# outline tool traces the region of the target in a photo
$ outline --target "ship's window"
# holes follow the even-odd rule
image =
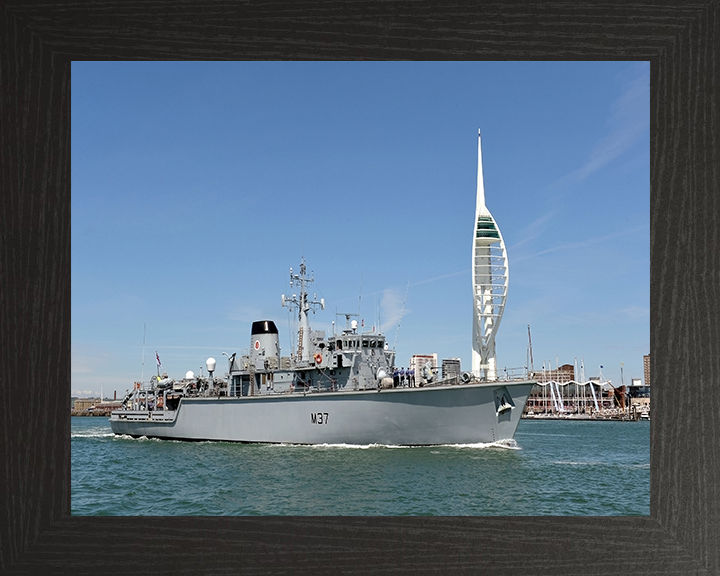
[[[362,339],[362,347],[367,348],[370,341]]]
[[[370,346],[371,348],[375,348],[376,346],[376,340],[371,340],[370,342]]]
[[[238,375],[233,375],[231,382],[231,387],[229,395],[232,396],[237,396],[241,395],[241,377]]]
[[[342,340],[337,340],[337,348],[338,350],[342,350],[343,346],[342,345]]]

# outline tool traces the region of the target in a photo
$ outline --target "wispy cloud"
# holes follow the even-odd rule
[[[404,289],[394,288],[387,288],[382,291],[379,302],[381,317],[381,331],[386,334],[395,329],[401,318],[407,316],[413,312],[411,309],[407,308],[405,300],[406,290],[411,290],[413,287],[443,280],[449,278],[470,274],[471,270],[467,269],[410,283]]]
[[[388,288],[383,291],[380,301],[380,305],[382,317],[382,332],[387,334],[392,328],[396,326],[402,315],[406,315],[412,311],[405,309],[403,312],[404,293],[397,289],[392,288]]]
[[[649,318],[649,308],[645,307],[631,306],[620,310],[621,313],[625,315],[628,320],[634,320],[644,318]]]
[[[234,321],[249,322],[255,321],[263,316],[263,315],[260,309],[256,307],[246,306],[235,306],[228,314],[227,318]]]
[[[597,143],[586,162],[578,168],[552,183],[551,188],[556,188],[582,181],[590,175],[600,169],[625,152],[645,133],[649,124],[649,68],[643,64],[639,72],[636,64],[631,71],[634,75],[630,80],[626,81],[622,94],[616,99],[611,108],[611,113],[607,123],[612,131]]]
[[[100,373],[110,360],[111,356],[106,350],[85,346],[73,346],[71,358],[71,374],[91,374]]]
[[[617,327],[623,325],[631,324],[644,318],[649,318],[649,309],[636,306],[622,308],[615,308],[607,310],[591,310],[569,314],[558,313],[553,316],[553,320],[558,326],[571,327],[581,326],[593,329],[598,329],[605,326],[613,326]]]
[[[440,281],[445,279],[463,275],[469,275],[471,271],[469,267],[467,269],[410,283],[405,289],[401,290],[397,288],[387,288],[382,291],[382,295],[379,302],[382,322],[381,331],[389,335],[390,331],[396,327],[401,318],[411,314],[413,311],[405,306],[405,291],[419,285]]]
[[[559,209],[555,209],[539,217],[522,229],[520,233],[520,238],[510,247],[508,249],[513,252],[519,247],[532,241],[542,235],[549,226],[552,221],[560,211]]]
[[[540,256],[546,254],[559,251],[570,251],[574,252],[591,245],[596,244],[619,237],[636,233],[647,228],[644,226],[631,229],[623,230],[617,233],[603,236],[592,235],[590,232],[587,239],[582,241],[559,244],[538,252],[517,257],[513,259],[513,262],[518,262]]]
[[[460,271],[440,276],[435,277],[428,279],[412,283],[412,286],[415,286],[429,283],[461,275],[465,275],[470,273],[472,269],[468,268],[467,269]]]
[[[96,370],[92,367],[93,359],[85,357],[76,357],[78,358],[73,358],[72,367],[71,369],[72,373],[92,373]]]

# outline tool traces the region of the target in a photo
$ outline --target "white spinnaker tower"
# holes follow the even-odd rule
[[[495,338],[504,310],[508,287],[508,265],[505,244],[497,224],[485,205],[485,196],[482,167],[481,136],[478,130],[478,163],[475,226],[473,236],[473,334],[472,369],[474,374],[493,380],[497,378],[497,365],[495,347]]]

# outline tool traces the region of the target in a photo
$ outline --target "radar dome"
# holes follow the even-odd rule
[[[216,360],[211,357],[206,360],[206,366],[208,371],[210,372],[214,372],[215,370],[216,364]]]
[[[192,371],[188,371],[185,376],[186,379],[193,379],[195,376],[193,372]]]

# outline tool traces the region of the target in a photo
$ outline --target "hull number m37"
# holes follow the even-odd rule
[[[328,419],[329,413],[319,412],[317,413],[311,413],[311,424],[328,424]]]

